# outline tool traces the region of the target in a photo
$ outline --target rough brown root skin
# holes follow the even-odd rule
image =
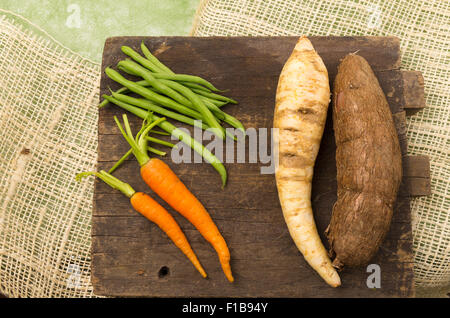
[[[338,72],[334,82],[333,101],[333,121],[336,143],[337,189],[337,200],[333,208],[331,221],[326,234],[331,247],[330,253],[337,255],[332,265],[338,268],[366,266],[377,252],[389,229],[399,186],[402,178],[402,167],[401,152],[397,134],[388,103],[375,75],[365,59],[355,54],[350,54],[344,58],[338,68]]]

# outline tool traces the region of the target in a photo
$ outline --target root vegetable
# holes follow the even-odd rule
[[[149,220],[158,225],[174,243],[188,258],[203,277],[206,279],[207,275],[187,239],[185,235],[176,221],[169,212],[156,201],[148,195],[141,192],[137,192],[128,184],[116,178],[110,174],[102,170],[98,172],[84,172],[77,174],[76,179],[79,181],[86,176],[95,175],[111,187],[120,191],[131,200],[130,202],[134,209],[140,213]]]
[[[331,249],[331,253],[335,255],[333,265],[338,268],[367,265],[377,251],[389,229],[395,201],[402,176],[401,152],[397,134],[388,103],[375,75],[367,61],[361,56],[350,54],[344,58],[338,68],[338,73],[335,79],[333,97],[333,122],[337,149],[336,153],[338,197],[333,209],[331,221],[327,233]]]
[[[114,117],[119,129],[124,137],[130,145],[133,153],[141,167],[140,171],[142,178],[149,187],[174,209],[182,215],[193,224],[204,238],[211,244],[218,254],[219,260],[226,277],[230,282],[234,282],[230,264],[230,253],[225,240],[208,212],[202,204],[190,191],[176,175],[167,164],[156,158],[150,158],[147,153],[147,140],[145,137],[150,129],[157,125],[165,120],[164,118],[157,119],[144,126],[134,138],[126,115],[123,115],[124,125],[124,129],[116,117]]]
[[[305,259],[330,286],[336,287],[340,285],[340,279],[330,260],[318,234],[311,205],[311,187],[314,165],[319,148],[325,124],[330,97],[328,74],[322,60],[306,37],[301,37],[281,72],[278,84],[274,117],[274,127],[278,128],[279,164],[276,170],[276,178],[279,197],[285,220],[292,238]]]

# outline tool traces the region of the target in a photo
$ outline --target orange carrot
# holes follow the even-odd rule
[[[161,121],[159,120],[155,121],[150,124],[143,127],[135,139],[132,135],[126,115],[123,115],[124,124],[126,133],[115,116],[116,122],[120,130],[132,148],[133,152],[141,167],[141,176],[151,189],[165,201],[194,225],[201,234],[213,247],[218,255],[223,270],[227,278],[230,282],[234,281],[231,270],[230,263],[230,253],[226,243],[210,215],[201,203],[186,187],[170,168],[167,164],[160,160],[155,158],[150,159],[147,154],[145,139],[146,132]]]
[[[76,176],[77,180],[89,175],[95,175],[112,187],[119,190],[130,199],[131,204],[135,210],[160,227],[175,244],[188,258],[205,279],[207,275],[191,247],[185,235],[176,221],[169,212],[156,201],[147,194],[140,192],[135,192],[129,184],[123,182],[103,170],[99,172],[85,172],[81,173]]]
[[[157,194],[175,210],[177,211],[193,224],[207,241],[212,245],[218,254],[221,265],[226,276],[229,281],[233,283],[233,278],[230,265],[230,255],[229,250],[225,241],[212,219],[210,215],[201,203],[187,188],[166,163],[156,158],[151,158],[146,164],[142,165],[140,170],[142,178],[153,191]]]

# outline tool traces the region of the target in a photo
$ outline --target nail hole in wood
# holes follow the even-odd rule
[[[169,275],[170,272],[168,267],[166,266],[162,266],[159,271],[158,273],[158,277],[161,278],[163,278]]]

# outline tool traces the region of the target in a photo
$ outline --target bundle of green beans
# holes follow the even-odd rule
[[[100,103],[99,107],[104,107],[110,102],[144,119],[148,117],[148,112],[155,113],[174,120],[201,128],[210,130],[220,138],[225,139],[227,135],[231,138],[236,138],[225,130],[221,123],[224,122],[245,134],[245,128],[239,120],[223,111],[221,107],[229,103],[236,104],[235,100],[218,93],[223,93],[208,81],[198,76],[175,73],[155,57],[142,41],[141,48],[144,57],[128,46],[122,46],[122,50],[129,58],[119,62],[117,66],[118,70],[142,78],[142,80],[134,82],[124,77],[117,71],[109,67],[105,69],[106,76],[124,86],[108,95],[103,95],[104,100]],[[222,186],[225,186],[227,177],[226,171],[222,163],[200,143],[165,120],[158,126],[181,141],[188,145],[197,152],[219,172],[222,182]],[[111,169],[113,170],[131,153],[129,152]],[[142,97],[137,98],[126,95],[130,91]],[[157,149],[151,148],[151,152],[158,153]]]

